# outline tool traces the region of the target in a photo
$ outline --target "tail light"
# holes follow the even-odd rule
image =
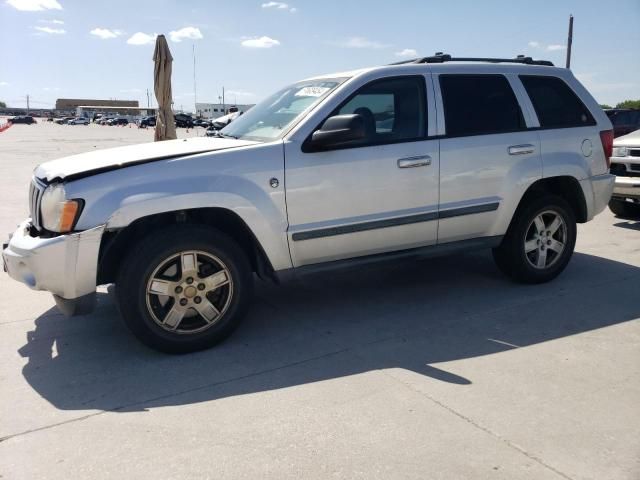
[[[610,166],[610,158],[612,155],[614,134],[613,130],[600,131],[600,136],[602,144],[606,162],[607,168],[611,167]]]

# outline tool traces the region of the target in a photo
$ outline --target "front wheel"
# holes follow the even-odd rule
[[[126,258],[119,272],[116,284],[116,294],[120,310],[126,324],[136,337],[151,348],[168,353],[185,353],[208,348],[223,340],[237,327],[248,308],[252,293],[253,279],[249,262],[243,251],[227,236],[221,232],[204,226],[175,226],[151,234],[139,242]]]
[[[570,206],[563,198],[553,195],[545,195],[529,201],[519,208],[500,246],[493,250],[494,259],[501,270],[515,280],[524,283],[540,283],[552,280],[562,272],[572,256],[576,239],[576,219]]]

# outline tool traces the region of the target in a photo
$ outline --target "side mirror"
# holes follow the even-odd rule
[[[311,145],[312,149],[317,150],[325,149],[365,139],[366,134],[364,118],[358,114],[346,114],[344,115],[338,115],[330,117],[325,121],[321,128],[313,133],[311,139]]]

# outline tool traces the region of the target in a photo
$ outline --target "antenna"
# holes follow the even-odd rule
[[[571,52],[572,48],[573,30],[573,15],[570,15],[569,20],[569,25],[568,38],[567,45],[566,64],[566,68],[570,70]]]

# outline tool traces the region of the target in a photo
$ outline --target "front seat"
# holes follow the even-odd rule
[[[355,109],[353,113],[361,116],[364,120],[365,132],[367,140],[374,140],[376,133],[376,125],[375,118],[372,112],[369,108],[365,107],[360,107]]]

